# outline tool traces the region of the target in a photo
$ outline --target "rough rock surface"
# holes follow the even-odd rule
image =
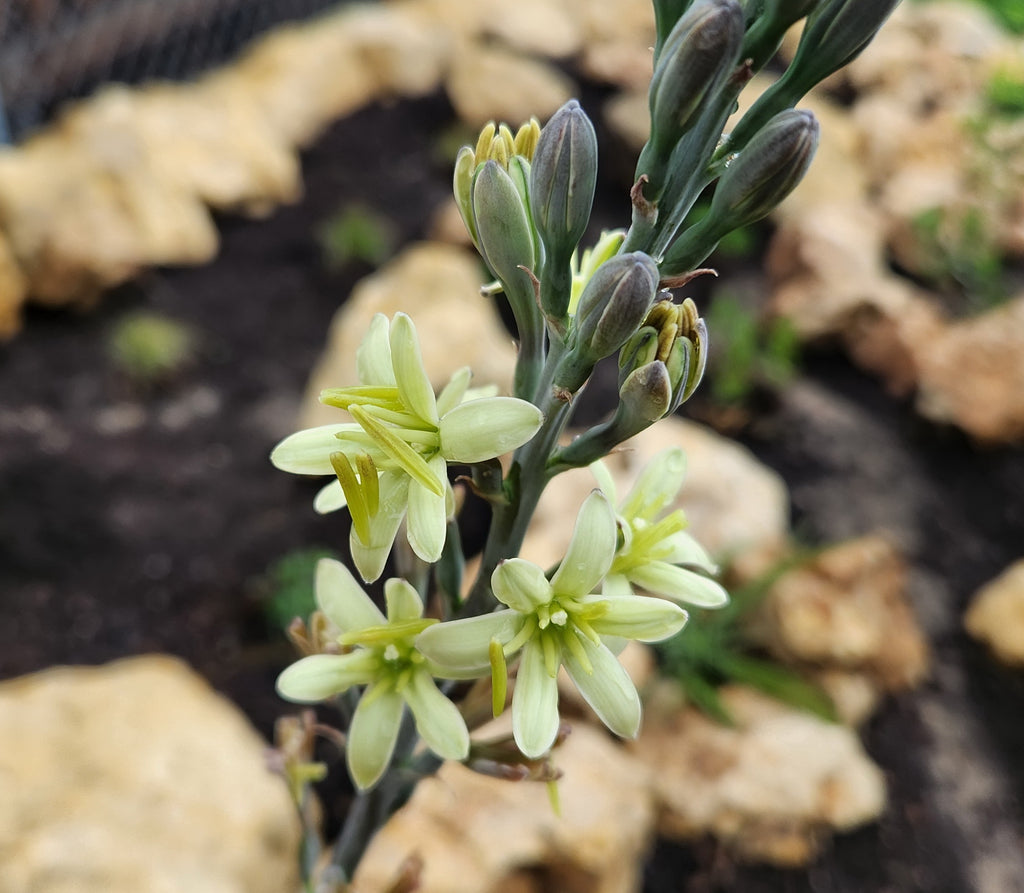
[[[424,242],[406,249],[388,265],[360,282],[333,319],[324,354],[313,373],[299,419],[303,428],[339,420],[339,410],[319,404],[318,395],[325,387],[339,387],[356,382],[355,354],[376,312],[392,317],[399,310],[410,314],[419,334],[425,366],[436,388],[441,389],[455,370],[468,365],[474,372],[473,386],[496,384],[503,393],[510,393],[516,352],[512,339],[500,321],[492,301],[480,295],[481,269],[475,254],[459,247]]]
[[[929,649],[906,598],[906,567],[897,550],[882,536],[870,535],[828,548],[808,563],[785,573],[769,592],[752,623],[765,647],[781,660],[862,673],[884,691],[900,691],[917,685],[926,673]]]
[[[298,823],[284,783],[265,769],[263,743],[239,712],[176,659],[143,656],[96,668],[57,668],[0,684],[0,828],[0,890],[13,891],[44,890],[48,893],[178,893],[286,893],[297,888]]]
[[[554,760],[564,774],[558,784],[561,815],[554,814],[544,784],[507,782],[475,773],[456,764],[445,764],[438,775],[419,784],[410,802],[375,836],[355,877],[356,893],[372,893],[386,888],[402,861],[417,851],[425,860],[421,893],[495,893],[512,889],[530,893],[556,890],[560,893],[632,893],[640,889],[640,862],[650,843],[655,821],[654,806],[648,791],[649,771],[603,733],[580,724],[557,751]]]
[[[964,618],[966,629],[975,638],[985,643],[1000,661],[1011,665],[1024,666],[1024,561],[1019,561],[1011,566],[1001,575],[981,588],[974,596]]]
[[[751,690],[735,687],[723,690],[723,701],[737,722],[735,729],[719,725],[693,709],[664,717],[648,714],[640,737],[630,748],[641,760],[656,768],[657,780],[654,792],[660,803],[659,831],[667,836],[686,839],[710,833],[728,843],[741,857],[786,866],[803,865],[813,857],[827,831],[847,831],[879,817],[887,799],[882,771],[865,754],[855,733],[845,726],[826,723],[804,712],[796,711]]]

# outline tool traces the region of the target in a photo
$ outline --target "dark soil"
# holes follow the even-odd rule
[[[23,331],[0,356],[0,679],[58,664],[91,664],[155,650],[182,656],[239,705],[266,736],[286,706],[273,693],[274,677],[293,655],[283,636],[264,619],[258,582],[272,562],[295,549],[317,546],[344,551],[346,519],[314,516],[309,502],[318,484],[276,472],[266,458],[275,441],[293,429],[295,409],[334,312],[366,267],[328,273],[314,233],[344,202],[361,201],[393,219],[404,242],[424,236],[426,221],[450,189],[449,166],[432,154],[453,118],[443,98],[368,109],[331,129],[305,157],[306,199],[264,221],[222,220],[223,247],[216,261],[201,269],[152,272],[110,295],[90,314],[32,310]],[[975,889],[978,860],[992,855],[1012,866],[1024,834],[1024,678],[997,667],[962,634],[959,619],[970,593],[1019,557],[1024,539],[1024,449],[978,450],[957,432],[929,426],[836,354],[823,347],[806,357],[802,377],[777,400],[758,408],[743,436],[759,456],[782,473],[792,489],[795,527],[810,542],[825,543],[883,527],[907,552],[916,605],[934,641],[938,670],[925,690],[889,702],[866,731],[866,746],[887,771],[893,801],[881,823],[835,839],[817,864],[803,872],[737,866],[710,841],[688,849],[665,843],[653,852],[644,881],[648,893],[688,890],[757,893],[861,893],[867,891],[954,893]],[[192,327],[199,347],[188,366],[158,386],[140,388],[114,366],[107,344],[112,327],[126,312],[156,310]],[[609,139],[608,185],[598,206],[606,225],[623,220],[629,166]],[[975,769],[991,780],[993,794],[979,797],[964,789]],[[990,890],[1024,889],[1021,877]]]

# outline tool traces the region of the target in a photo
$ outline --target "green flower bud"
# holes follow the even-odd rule
[[[619,443],[647,428],[670,412],[673,399],[673,388],[669,373],[665,364],[657,360],[635,370],[628,375],[619,391],[619,406],[614,424]]]
[[[532,232],[526,207],[511,175],[494,160],[489,160],[479,167],[472,180],[471,205],[473,227],[477,234],[479,252],[492,272],[509,289],[523,280],[529,283],[529,277],[520,267],[532,269],[535,261]]]
[[[804,110],[787,110],[777,115],[753,138],[744,151],[734,158],[722,176],[713,196],[710,216],[720,218],[727,231],[749,224],[763,217],[776,207],[800,182],[808,170],[817,148],[821,128],[812,112]]]
[[[619,356],[619,372],[620,390],[631,377],[642,369],[656,365],[664,368],[670,387],[670,397],[666,404],[665,414],[673,412],[692,395],[704,374],[707,354],[708,338],[705,323],[698,315],[696,307],[690,298],[677,305],[670,300],[659,301],[652,307],[645,320],[644,324],[622,349]]]
[[[732,231],[761,219],[777,206],[802,180],[812,162],[818,143],[821,128],[810,111],[789,109],[776,115],[727,166],[714,192],[709,212],[698,223],[684,231],[666,251],[661,267],[662,279],[669,279],[687,273],[707,257],[723,236]]]
[[[571,291],[571,258],[588,225],[596,187],[597,163],[597,141],[593,125],[576,100],[570,100],[550,119],[541,132],[531,164],[529,191],[533,220],[544,250],[545,259],[541,277],[541,303],[549,319],[564,323]]]
[[[751,69],[758,70],[775,54],[787,30],[794,24],[809,14],[822,0],[767,0],[748,29],[743,41],[742,58],[751,60]]]
[[[810,89],[826,77],[849,63],[865,48],[900,0],[822,0],[807,18],[794,59],[780,79],[763,93],[743,117],[716,152],[716,159],[741,149],[762,129],[766,122],[782,110],[793,108]]]
[[[656,25],[656,42],[654,54],[655,66],[657,64],[661,51],[677,21],[682,17],[693,4],[695,0],[653,0]]]
[[[596,185],[597,161],[597,141],[593,125],[576,100],[569,100],[549,121],[542,130],[532,162],[530,191],[533,214],[544,244],[552,249],[554,254],[570,256],[585,232],[590,216]]]
[[[589,280],[581,296],[575,322],[576,344],[596,361],[617,351],[643,322],[657,294],[659,275],[657,264],[652,258],[640,251],[616,256],[602,264]]]
[[[744,32],[744,12],[736,0],[704,0],[692,6],[678,21],[667,38],[649,87],[649,102],[651,118],[650,147],[654,155],[667,157],[683,135],[690,127],[706,96],[716,93],[722,81],[736,65]],[[638,167],[638,174],[650,172]]]
[[[797,80],[808,89],[853,60],[868,44],[896,6],[900,0],[823,0],[820,6],[809,15],[790,69]]]
[[[474,244],[479,249],[479,244],[473,217],[471,199],[473,178],[477,165],[473,148],[464,145],[457,154],[453,177],[453,192],[460,214]]]

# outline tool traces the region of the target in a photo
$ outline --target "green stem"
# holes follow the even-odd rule
[[[495,506],[477,577],[470,593],[459,612],[461,618],[487,613],[495,604],[490,588],[490,576],[501,561],[518,554],[530,522],[543,491],[551,476],[547,468],[548,460],[557,448],[560,437],[572,413],[572,405],[556,397],[551,386],[556,366],[564,351],[564,346],[559,338],[554,338],[538,382],[535,402],[544,414],[544,421],[536,436],[516,451],[506,483],[506,502]]]

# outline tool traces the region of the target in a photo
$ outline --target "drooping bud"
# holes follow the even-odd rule
[[[653,0],[656,26],[656,42],[654,50],[654,60],[656,66],[660,55],[661,51],[677,21],[682,17],[693,4],[694,0]]]
[[[737,0],[702,0],[690,8],[678,21],[667,39],[650,83],[649,100],[651,119],[650,149],[644,152],[650,156],[667,158],[678,141],[692,125],[696,113],[708,95],[717,91],[723,79],[736,66],[744,31],[744,13]],[[637,175],[647,173],[656,189],[661,185],[642,164],[638,168]],[[653,199],[648,189],[646,198]]]
[[[726,167],[713,194],[710,210],[698,223],[684,231],[666,251],[661,268],[663,279],[671,279],[689,272],[708,256],[722,237],[732,231],[761,219],[777,206],[801,181],[809,168],[819,142],[820,126],[810,111],[788,109],[775,116]]]
[[[531,165],[529,192],[533,221],[545,251],[541,295],[542,305],[549,318],[562,321],[566,315],[571,287],[571,258],[588,225],[596,187],[597,163],[597,141],[593,125],[576,100],[570,100],[550,119],[541,132]]]
[[[821,0],[820,4],[808,15],[794,59],[781,77],[762,94],[723,142],[715,156],[720,157],[731,152],[741,151],[772,117],[783,110],[793,108],[812,87],[853,60],[868,44],[900,0]]]
[[[575,320],[575,329],[581,349],[585,349],[597,360],[617,351],[643,322],[657,294],[659,274],[656,262],[644,252],[633,252],[613,257],[598,268],[582,292]]]

